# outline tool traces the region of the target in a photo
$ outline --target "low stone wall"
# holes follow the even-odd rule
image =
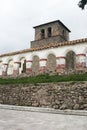
[[[7,85],[0,85],[0,103],[2,104],[19,105],[25,106],[42,107],[46,107],[58,109],[82,109],[87,110],[87,82],[66,82],[62,83],[54,83],[36,84],[31,84],[33,85],[27,84]]]

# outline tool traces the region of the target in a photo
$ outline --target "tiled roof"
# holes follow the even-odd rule
[[[32,28],[36,28],[39,27],[53,23],[57,22],[62,25],[62,26],[68,30],[68,32],[72,32],[59,20],[55,20],[57,21],[54,21],[46,23],[39,25],[38,25]]]
[[[0,55],[0,57],[9,56],[20,54],[29,52],[42,50],[52,48],[56,48],[61,46],[72,45],[79,44],[87,42],[87,38],[83,38],[85,39],[81,39],[69,41],[58,43],[54,44],[54,43],[49,44],[51,45],[47,45],[40,47],[27,49],[14,52],[7,53],[3,54]]]

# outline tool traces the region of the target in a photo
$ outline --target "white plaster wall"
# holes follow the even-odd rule
[[[60,46],[56,48],[51,48],[37,51],[22,53],[23,54],[18,54],[10,56],[1,57],[0,59],[2,62],[3,63],[7,63],[8,65],[9,60],[13,60],[15,62],[20,62],[20,59],[24,57],[27,61],[30,60],[31,60],[34,58],[32,57],[36,55],[40,58],[38,59],[43,59],[43,58],[47,59],[47,57],[49,54],[53,54],[57,57],[63,57],[63,56],[65,57],[67,53],[67,52],[72,51],[73,51],[77,54],[86,54],[87,52],[87,42],[85,43],[82,44],[82,43],[75,44],[77,45],[72,45]],[[58,64],[62,64],[66,62],[65,61],[64,59],[60,60],[62,59],[58,60]],[[86,57],[85,59],[82,55],[80,58],[80,62],[83,62],[85,60],[86,62]],[[41,61],[40,64],[42,66],[46,65],[45,61]],[[30,69],[32,63],[27,63],[27,67],[28,69],[28,65]],[[0,68],[0,72],[1,74],[1,70]]]
[[[65,59],[64,58],[60,58],[58,59],[57,60],[57,65],[59,64],[62,65],[60,64],[65,64]]]
[[[0,64],[0,75],[2,75],[2,61]]]
[[[7,75],[12,75],[13,73],[14,65],[14,61],[12,60],[8,62],[8,63]]]
[[[86,61],[86,57],[84,56],[79,56],[78,59],[79,62],[81,63]]]
[[[41,66],[46,66],[46,62],[48,61],[43,60],[45,61],[40,61],[40,66],[43,67]]]
[[[50,54],[53,54],[57,56],[55,57],[66,56],[66,53],[72,50],[73,51],[77,54],[85,54],[87,50],[87,43],[82,43],[84,44],[80,43],[82,44],[71,45],[67,46],[69,45],[63,46],[61,46],[57,48],[51,48],[43,50],[42,50],[31,52],[24,53],[11,56],[2,57],[1,60],[3,61],[1,62],[8,63],[9,60],[12,59],[16,62],[19,61],[21,61],[19,60],[23,57],[25,57],[25,59],[30,60],[34,57],[33,56],[37,55],[40,59],[44,58],[48,58],[46,57]]]
[[[14,68],[13,66],[14,70],[18,70],[20,65],[18,63],[14,63]]]

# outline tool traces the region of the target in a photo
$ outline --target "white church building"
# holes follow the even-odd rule
[[[87,71],[86,68],[86,62],[87,44],[87,38],[70,41],[69,39],[69,35],[70,31],[60,20],[55,20],[57,21],[54,21],[40,25],[34,27],[35,31],[35,40],[33,41],[31,41],[31,46],[29,49],[17,51],[18,52],[14,52],[3,54],[0,55],[0,77],[5,76],[16,76],[26,74],[24,75],[30,76],[35,75],[48,73],[51,74],[58,74],[77,73],[82,72],[82,73]]]

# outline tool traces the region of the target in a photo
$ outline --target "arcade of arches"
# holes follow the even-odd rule
[[[19,61],[20,62],[14,62],[13,59],[9,60],[7,64],[3,64],[1,60],[0,63],[0,75],[4,75],[2,76],[9,75],[18,75],[26,73],[26,74],[33,75],[37,75],[42,73],[55,74],[67,74],[68,72],[70,73],[83,70],[86,68],[86,55],[84,54],[80,54],[76,55],[74,51],[70,51],[66,53],[65,57],[63,56],[59,57],[55,57],[57,56],[53,54],[52,53],[48,54],[47,58],[40,59],[40,57],[36,55],[32,57],[32,60],[31,61],[27,61],[25,57],[20,58]],[[85,62],[81,60],[85,59]]]

